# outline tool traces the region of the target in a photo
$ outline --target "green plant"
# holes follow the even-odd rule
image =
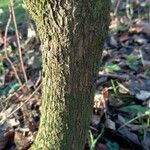
[[[133,111],[136,115],[137,112],[137,116],[127,122],[118,129],[118,130],[122,128],[135,121],[136,120],[140,119],[146,116],[148,117],[146,118],[149,119],[150,117],[150,110],[139,105],[133,105],[131,106],[124,107],[124,110],[131,111],[129,112]],[[147,124],[148,122],[148,121],[147,119]]]
[[[111,82],[112,88],[115,94],[117,95],[118,87],[118,85],[116,81],[111,79]]]
[[[109,63],[105,65],[104,68],[107,72],[112,72],[121,70],[120,69],[120,68],[117,64]]]
[[[89,130],[90,138],[90,150],[95,150],[95,149],[97,142],[101,137],[104,132],[104,127],[103,127],[100,134],[94,139],[94,137],[90,129],[90,132]]]
[[[15,0],[14,6],[15,12],[17,23],[18,24],[22,24],[23,22],[27,22],[28,18],[28,15],[25,10],[23,4],[22,0]],[[7,23],[9,10],[8,8],[9,4],[9,0],[0,0],[0,9],[1,11],[0,15],[1,21],[3,23],[2,26],[4,29],[6,24]],[[14,28],[12,23],[10,27],[12,29]],[[21,19],[24,18],[23,20]]]
[[[134,12],[133,8],[133,4],[129,4],[129,2],[126,6],[126,13],[127,17],[131,20],[133,17],[133,12]]]
[[[133,54],[131,54],[127,56],[126,63],[130,68],[134,70],[138,70],[139,64],[139,58]]]
[[[5,70],[3,63],[4,62],[0,62],[0,75],[3,75]]]

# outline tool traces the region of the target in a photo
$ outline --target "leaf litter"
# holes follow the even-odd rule
[[[96,91],[94,99],[93,114],[91,120],[89,140],[85,146],[85,150],[92,148],[98,150],[141,150],[139,149],[150,150],[150,76],[150,39],[149,7],[149,1],[139,0],[121,0],[112,1],[112,5],[110,31],[104,46],[102,57],[103,64],[95,81]],[[0,149],[15,150],[27,150],[31,145],[35,138],[39,126],[41,99],[41,68],[42,70],[41,59],[40,42],[34,23],[28,16],[19,1],[14,6],[16,14],[16,21],[18,29],[18,40],[16,36],[16,31],[12,21],[8,27],[8,31],[7,36],[5,36],[6,28],[8,22],[9,10],[5,3],[3,8],[0,4],[0,16],[3,18],[0,21],[0,98]],[[20,58],[18,49],[18,42],[19,42],[22,55],[23,64],[20,63]],[[19,21],[22,16],[20,10],[24,12],[25,21],[21,22]],[[25,82],[24,74],[21,67],[23,65],[28,80]],[[22,84],[20,85],[15,75],[17,74]],[[19,3],[20,8],[16,7]]]
[[[102,56],[103,64],[99,72],[97,80],[95,82],[97,88],[94,100],[96,104],[98,103],[99,105],[94,105],[94,113],[97,117],[97,121],[95,120],[90,124],[98,130],[93,130],[93,135],[98,136],[102,130],[102,126],[105,126],[104,131],[102,136],[97,142],[95,149],[111,149],[118,150],[116,149],[135,150],[150,150],[149,140],[150,141],[149,135],[150,127],[150,50],[150,39],[149,41],[150,33],[150,26],[148,14],[149,1],[137,0],[122,1],[118,0],[116,1],[112,1],[112,7],[111,18],[110,31],[107,39],[105,43],[103,52]],[[106,87],[108,89],[107,102],[103,100],[103,91]],[[104,114],[103,109],[104,103],[106,110]]]

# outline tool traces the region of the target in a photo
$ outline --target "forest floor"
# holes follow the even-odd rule
[[[90,126],[88,142],[85,147],[85,150],[150,150],[150,67],[150,2],[147,0],[112,0],[111,18],[111,22],[108,35],[105,43],[102,55],[102,64],[95,81],[96,89],[94,100],[93,113]],[[40,41],[38,37],[35,25],[25,10],[21,0],[17,0],[13,8],[11,7],[8,9],[9,4],[7,0],[0,0],[0,150],[27,150],[34,140],[38,129],[40,117],[41,95],[41,71],[42,69],[41,60]],[[15,20],[13,15],[13,9],[15,12]],[[15,27],[15,22],[17,25],[17,30]]]

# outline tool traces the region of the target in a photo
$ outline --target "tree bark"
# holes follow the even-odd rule
[[[31,149],[36,150],[83,150],[87,137],[92,109],[94,90],[93,82],[99,69],[100,59],[103,44],[107,33],[109,22],[109,16],[110,0],[24,0],[27,7],[37,26],[37,27],[41,41],[42,56],[43,64],[43,94],[41,114],[41,120],[39,130],[35,141]]]

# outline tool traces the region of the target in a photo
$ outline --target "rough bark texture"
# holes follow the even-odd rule
[[[110,0],[24,0],[27,7],[37,26],[42,45],[41,44],[43,59],[43,95],[40,127],[34,144],[31,149],[36,150],[83,150],[86,141],[92,109],[93,94],[94,94],[93,82],[99,67],[101,52],[104,40],[107,32],[109,21],[109,14]]]

